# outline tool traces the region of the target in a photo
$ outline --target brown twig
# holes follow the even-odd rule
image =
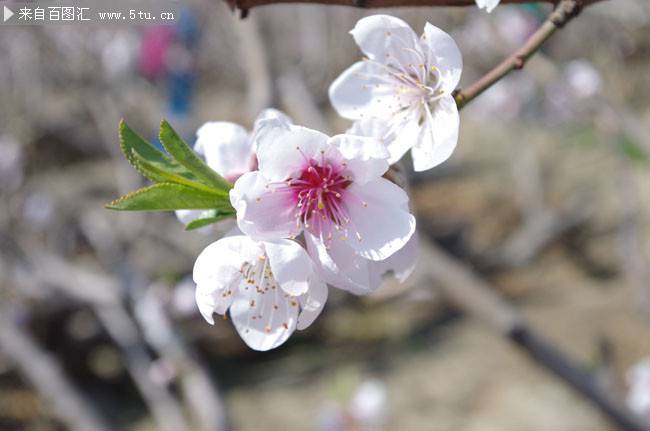
[[[502,299],[488,283],[461,262],[431,242],[422,241],[420,259],[432,279],[436,281],[444,296],[465,312],[479,318],[524,351],[537,363],[584,397],[595,406],[614,424],[626,431],[650,431],[650,426],[644,422],[612,395],[599,386],[594,376],[576,363],[539,334],[516,309]]]
[[[523,68],[526,63],[557,30],[561,28],[578,15],[584,6],[594,3],[586,0],[560,0],[553,11],[546,20],[528,39],[520,48],[491,70],[465,89],[456,90],[455,97],[459,109],[462,108],[483,92],[514,70],[519,70]]]
[[[299,3],[346,6],[362,8],[413,7],[436,6],[453,6],[457,7],[466,6],[476,6],[475,0],[223,0],[229,4],[232,9],[239,9],[242,13],[242,17],[245,17],[250,9],[259,6],[283,3]],[[530,3],[530,0],[501,0],[501,3],[519,4]],[[584,6],[598,2],[603,0],[585,0],[582,2]],[[553,4],[559,4],[558,0],[541,0],[539,1]]]

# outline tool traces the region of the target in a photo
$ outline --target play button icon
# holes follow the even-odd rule
[[[4,6],[4,15],[3,13],[4,18],[4,22],[5,22],[11,18],[14,14],[14,12],[10,10],[7,6]]]

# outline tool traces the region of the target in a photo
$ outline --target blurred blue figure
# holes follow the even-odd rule
[[[154,28],[144,34],[141,61],[141,68],[146,77],[153,79],[160,78],[166,81],[167,89],[167,104],[165,116],[179,134],[189,142],[193,142],[193,125],[191,121],[191,115],[194,92],[195,74],[194,57],[200,33],[195,15],[190,8],[185,7],[180,10],[180,17],[171,29],[167,25]],[[163,149],[156,135],[152,141],[158,148]]]

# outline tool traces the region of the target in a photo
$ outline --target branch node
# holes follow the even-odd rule
[[[240,19],[245,19],[247,18],[249,13],[249,9],[247,8],[241,8],[240,11]]]
[[[579,14],[583,7],[583,0],[561,0],[551,14],[550,14],[548,19],[558,28],[562,28],[569,21],[575,17]]]
[[[526,61],[525,57],[521,55],[519,55],[515,57],[514,62],[514,69],[519,70],[523,69],[524,66]]]
[[[358,8],[367,8],[367,0],[352,0],[353,6],[354,6]]]

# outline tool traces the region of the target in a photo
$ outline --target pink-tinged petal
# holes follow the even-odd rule
[[[361,256],[371,260],[382,260],[386,259],[403,247],[413,234],[415,230],[415,219],[406,208],[408,197],[404,190],[384,178],[380,178],[363,185],[352,184],[348,189],[351,197],[345,199],[350,221],[348,228],[349,236],[347,243]]]
[[[264,251],[254,242],[245,236],[233,236],[227,238],[223,238],[211,244],[203,250],[196,260],[193,271],[193,279],[197,286],[196,293],[197,304],[202,315],[210,324],[214,324],[212,313],[224,314],[230,305],[233,297],[242,281],[240,270],[244,261],[248,259],[253,259]]]
[[[306,233],[305,237],[307,248],[315,263],[318,274],[333,287],[348,291],[356,295],[366,295],[378,288],[381,282],[380,273],[376,271],[371,271],[370,266],[371,261],[361,257],[344,241],[333,241],[328,249],[318,237]]]
[[[257,136],[258,151],[257,155],[260,171],[269,181],[280,181],[285,180],[303,168],[309,159],[318,157],[327,147],[328,136],[320,132],[300,126],[282,126],[273,125],[262,127]]]
[[[421,43],[424,51],[426,52],[428,63],[428,71],[435,67],[439,74],[441,81],[441,89],[449,94],[456,89],[460,80],[463,66],[462,55],[457,45],[450,35],[430,23],[426,23]]]
[[[252,156],[252,143],[248,132],[242,127],[236,124],[228,122],[208,122],[199,128],[197,132],[197,140],[195,146],[195,150],[200,154],[204,156],[207,164],[214,170],[220,174],[227,177],[237,176],[250,170],[250,164]]]
[[[359,20],[352,31],[350,32],[360,48],[370,59],[393,66],[398,70],[409,73],[414,69],[408,65],[414,65],[416,71],[425,61],[417,36],[408,24],[398,18],[387,15],[374,15]]]
[[[286,295],[283,290],[276,288],[271,288],[262,295],[252,286],[241,286],[230,308],[230,316],[239,334],[248,346],[255,350],[266,351],[277,347],[286,341],[296,328],[299,305],[298,298]]]
[[[373,261],[371,264],[371,270],[383,275],[390,272],[394,275],[397,280],[402,283],[411,275],[415,268],[419,252],[418,237],[415,233],[411,238],[402,248],[385,260],[381,261]]]
[[[482,9],[484,9],[489,13],[496,8],[497,5],[499,4],[500,0],[476,0],[477,6]]]
[[[292,296],[298,296],[307,293],[310,287],[309,282],[313,272],[312,262],[307,253],[300,244],[294,241],[284,239],[284,240],[269,241],[264,243],[266,252],[271,270],[275,279],[283,291]]]
[[[233,188],[230,192],[230,200],[237,213],[237,223],[242,232],[256,240],[268,240],[292,237],[300,233],[294,217],[295,203],[291,194],[279,191],[275,192],[275,186],[269,185],[269,181],[258,171],[243,174],[235,183]]]
[[[366,117],[374,117],[388,119],[402,107],[408,106],[407,100],[402,98],[397,90],[402,84],[386,73],[385,66],[376,64],[369,61],[361,61],[354,64],[342,73],[331,85],[329,89],[330,102],[339,115],[345,118],[356,120]]]
[[[381,141],[376,138],[351,135],[338,135],[331,138],[330,144],[337,148],[341,155],[345,160],[347,166],[347,170],[352,174],[353,181],[358,184],[362,184],[380,177],[387,171],[389,166],[387,160],[389,155],[388,151]]]
[[[309,290],[307,293],[299,297],[299,300],[301,308],[297,323],[297,329],[302,330],[310,326],[320,314],[327,300],[328,294],[328,289],[326,284],[316,277],[312,277]]]
[[[412,149],[412,158],[415,171],[422,171],[430,169],[446,161],[452,154],[458,142],[459,126],[460,119],[457,107],[454,98],[450,95],[446,95],[439,99],[437,103],[433,104],[432,109],[427,108],[424,122],[420,130],[420,136],[416,143]]]

